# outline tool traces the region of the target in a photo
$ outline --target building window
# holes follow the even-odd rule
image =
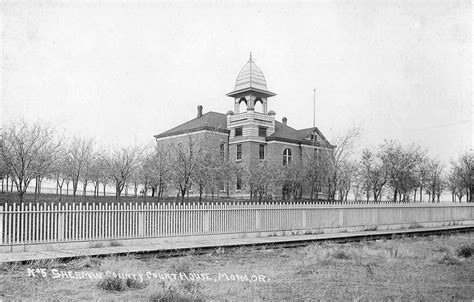
[[[284,150],[283,155],[283,165],[285,166],[291,164],[291,160],[292,156],[291,149],[288,148]]]
[[[239,128],[235,128],[235,134],[236,138],[238,136],[242,136],[242,127],[237,127]]]
[[[223,144],[220,144],[220,159],[223,160],[224,160],[225,156],[225,144],[221,143]]]
[[[241,190],[242,188],[242,180],[240,176],[237,176],[236,187],[237,190]]]
[[[243,145],[239,144],[237,146],[237,151],[236,158],[237,160],[241,160],[242,158],[242,146]]]
[[[262,137],[266,137],[267,132],[267,128],[263,127],[259,127],[258,130],[258,136]]]
[[[259,159],[261,160],[265,159],[265,145],[261,144],[259,146]]]

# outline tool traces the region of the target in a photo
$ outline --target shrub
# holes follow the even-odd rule
[[[192,297],[189,297],[186,295],[180,292],[173,287],[171,287],[163,291],[157,291],[153,293],[148,297],[148,301],[153,302],[180,302],[197,301],[201,301],[203,300]]]
[[[445,254],[438,262],[441,264],[450,265],[456,265],[460,264],[460,261],[449,254]]]
[[[104,247],[104,244],[101,242],[93,242],[95,243],[90,243],[90,248],[100,248]]]
[[[414,224],[410,224],[408,228],[408,229],[423,228],[423,226],[421,224],[417,223],[412,223]]]
[[[365,231],[375,231],[377,230],[377,226],[367,226],[369,227],[365,227],[364,230]]]
[[[100,281],[98,285],[100,287],[99,288],[110,291],[124,291],[128,288],[127,287],[126,283],[121,279],[117,277],[115,278],[113,278],[109,277],[105,279]]]
[[[71,261],[69,264],[70,265],[76,269],[89,268],[100,264],[100,260],[99,260],[96,258],[92,258],[88,256],[84,257],[77,258]]]
[[[118,246],[122,246],[123,245],[119,242],[115,240],[111,242],[110,245],[110,246],[114,247]]]
[[[345,251],[341,250],[336,251],[332,256],[335,259],[346,260],[350,258]]]
[[[457,249],[457,256],[467,258],[472,256],[473,253],[474,255],[474,245],[465,245],[467,244],[463,245]]]
[[[124,291],[128,289],[140,289],[145,288],[148,284],[145,282],[140,282],[139,280],[133,279],[122,279],[118,277],[108,277],[108,278],[101,280],[98,284],[99,288],[110,291]]]

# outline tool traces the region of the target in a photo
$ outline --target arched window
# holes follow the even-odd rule
[[[239,103],[239,112],[243,112],[246,111],[247,107],[247,101],[245,97],[241,97],[239,100],[238,105]],[[245,105],[242,105],[242,103],[245,103]]]
[[[283,155],[283,165],[285,166],[291,164],[292,154],[291,149],[288,148],[284,150]]]
[[[257,97],[254,102],[255,113],[256,112],[264,113],[263,112],[263,102],[261,98],[259,97]]]

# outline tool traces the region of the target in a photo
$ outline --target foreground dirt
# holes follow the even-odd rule
[[[82,300],[117,300],[168,301],[219,300],[263,300],[274,301],[326,299],[343,300],[391,300],[429,301],[438,300],[474,300],[474,272],[473,257],[458,255],[460,246],[473,246],[473,234],[461,235],[421,237],[342,244],[315,244],[301,248],[282,249],[269,247],[256,249],[242,248],[229,250],[218,249],[203,255],[187,255],[182,257],[166,258],[155,255],[76,259],[65,263],[55,261],[30,263],[26,265],[1,265],[0,270],[0,300],[16,299],[27,300],[59,300],[64,298]],[[123,279],[112,277],[118,272]]]

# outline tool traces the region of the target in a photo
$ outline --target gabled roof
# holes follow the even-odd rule
[[[215,131],[224,133],[228,133],[231,131],[227,129],[227,116],[224,114],[210,111],[204,114],[200,117],[191,120],[169,130],[155,136],[155,138],[159,138],[194,132],[204,130]],[[313,145],[313,141],[310,139],[313,131],[316,131],[321,140],[314,142],[315,146],[324,147],[333,147],[323,135],[316,126],[314,127],[298,130],[275,120],[275,132],[266,138],[267,141],[278,141],[308,145]]]
[[[310,127],[312,128],[307,128],[299,130],[297,130],[299,134],[299,137],[300,139],[310,141],[310,142],[312,145],[311,136],[313,134],[314,130],[322,140],[322,141],[315,142],[320,144],[318,145],[326,145],[331,147],[335,147],[335,146],[329,143],[329,142],[322,133],[317,127]]]
[[[322,134],[317,127],[312,128],[308,128],[300,130],[297,130],[289,126],[275,120],[275,132],[270,136],[265,139],[268,141],[274,140],[292,143],[309,145],[313,145],[313,141],[306,139],[311,136],[314,129],[320,137],[321,137],[323,141],[316,141],[314,146],[327,147],[336,147],[331,145],[327,140]]]
[[[155,135],[155,138],[159,138],[193,132],[202,130],[206,130],[229,133],[226,127],[227,119],[226,115],[221,113],[213,112],[212,111],[204,114],[200,117],[198,117],[173,128],[158,135]]]

